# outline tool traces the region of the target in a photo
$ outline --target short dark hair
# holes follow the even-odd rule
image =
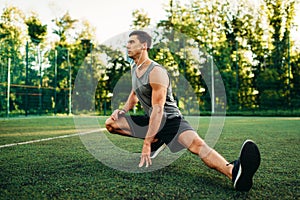
[[[147,50],[149,49],[152,43],[152,38],[148,33],[144,31],[137,30],[132,32],[129,35],[129,37],[135,35],[139,38],[138,39],[141,43],[145,43],[146,41],[147,45]]]

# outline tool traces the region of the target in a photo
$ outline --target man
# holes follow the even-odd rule
[[[148,49],[150,48],[152,39],[150,35],[143,31],[134,31],[129,35],[129,39],[126,47],[128,52],[128,56],[133,59],[135,63],[132,69],[132,89],[126,102],[123,109],[116,109],[106,121],[106,127],[109,132],[126,136],[130,136],[144,139],[139,167],[148,166],[152,165],[151,159],[155,157],[167,144],[172,152],[176,152],[186,147],[192,153],[198,156],[207,166],[220,172],[232,180],[235,189],[242,191],[249,191],[252,186],[252,179],[260,164],[260,154],[258,148],[254,142],[250,140],[245,141],[241,149],[239,160],[229,163],[218,153],[207,145],[183,117],[177,106],[172,94],[172,90],[170,80],[167,71],[157,63],[149,59],[148,54]],[[124,114],[135,106],[139,100],[146,114],[145,116],[129,116]]]

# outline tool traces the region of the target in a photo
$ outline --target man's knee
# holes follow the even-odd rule
[[[189,151],[195,154],[199,154],[199,150],[206,145],[205,141],[199,137],[199,136],[196,132],[192,131],[187,131],[183,133],[179,136],[179,142],[185,146]]]
[[[194,138],[191,144],[188,148],[191,153],[192,151],[192,153],[200,156],[200,157],[209,152],[211,149],[206,143],[206,142],[199,137],[195,138]]]
[[[113,125],[114,121],[110,118],[108,118],[105,122],[106,129],[111,133],[114,133],[114,129],[115,130]]]

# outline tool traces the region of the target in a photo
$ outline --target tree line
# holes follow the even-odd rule
[[[180,77],[186,79],[193,91],[193,95],[182,87],[177,89],[180,94],[176,96],[179,106],[190,115],[198,111],[196,110],[211,112],[212,106],[212,97],[211,86],[205,78],[204,74],[219,73],[225,88],[225,95],[215,99],[216,103],[230,112],[284,111],[299,113],[300,101],[300,65],[299,47],[291,37],[291,30],[295,28],[295,8],[300,5],[297,1],[279,0],[264,0],[261,4],[253,5],[240,1],[235,5],[228,1],[192,0],[187,5],[175,0],[169,0],[165,7],[166,17],[153,26],[145,10],[137,10],[132,13],[132,24],[130,29],[142,29],[149,28],[161,30],[158,35],[154,35],[154,44],[149,54],[152,59],[164,65],[174,77],[173,82],[175,89]],[[51,20],[55,27],[50,31],[48,25],[43,23],[35,13],[28,17],[17,7],[9,6],[2,11],[0,25],[0,111],[2,116],[7,112],[19,114],[74,113],[79,110],[92,111],[85,107],[91,100],[96,112],[105,114],[122,101],[123,97],[117,102],[112,102],[112,95],[119,81],[130,82],[130,77],[123,76],[130,71],[130,63],[123,52],[108,45],[99,44],[95,36],[95,29],[86,21],[81,21],[72,18],[67,11],[62,17]],[[76,78],[82,66],[90,70],[85,71],[85,88],[95,88],[93,92],[83,89],[81,94],[73,94]],[[195,48],[207,53],[217,68],[214,73],[209,70],[210,60],[200,63],[198,58],[191,58],[191,51]],[[81,101],[80,105],[71,101],[72,95],[81,96],[72,101]],[[10,91],[8,99],[8,74],[10,74]],[[96,79],[96,83],[89,82],[88,79]],[[122,90],[116,90],[120,93],[127,93]],[[10,73],[7,72],[10,65]],[[197,103],[191,105],[192,101]]]

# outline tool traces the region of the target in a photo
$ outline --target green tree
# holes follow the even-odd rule
[[[67,96],[66,92],[69,92],[70,86],[70,77],[71,79],[71,89],[74,89],[74,82],[79,72],[81,77],[82,76],[80,80],[84,79],[85,90],[80,90],[84,93],[78,94],[84,98],[77,98],[74,100],[80,100],[81,103],[77,102],[73,103],[78,107],[74,107],[74,112],[85,110],[90,110],[90,108],[86,109],[86,105],[90,105],[89,101],[95,98],[91,95],[94,95],[93,91],[94,85],[93,80],[97,79],[97,66],[99,63],[97,56],[97,43],[95,37],[95,28],[90,25],[88,21],[81,21],[74,19],[67,13],[60,18],[53,20],[55,22],[56,26],[53,33],[57,35],[59,39],[55,42],[54,47],[50,56],[52,61],[52,69],[49,75],[51,81],[50,83],[55,88],[57,93],[56,108],[58,112],[64,112],[67,103],[69,103],[66,97]],[[55,63],[57,67],[57,71],[56,76],[54,72]],[[77,32],[74,32],[75,28]],[[54,56],[56,51],[56,57]]]
[[[227,3],[216,1],[213,2],[209,1],[202,1],[194,0],[188,5],[182,5],[176,1],[171,0],[167,9],[169,15],[167,20],[163,20],[157,25],[166,29],[172,29],[185,35],[190,39],[193,39],[196,43],[200,51],[204,51],[212,56],[224,79],[226,91],[232,91],[228,88],[232,88],[233,82],[229,82],[235,79],[232,69],[231,60],[230,47],[226,40],[227,39],[224,30],[224,22],[227,16],[222,10],[228,10],[229,6]],[[194,88],[206,88],[205,93],[197,93],[202,95],[201,99],[204,104],[205,110],[210,109],[211,105],[210,101],[211,97],[210,93],[208,92],[211,86],[210,75],[211,77],[211,70],[207,69],[212,65],[203,65],[201,76],[192,70],[189,69],[193,66],[186,65],[181,65],[183,74],[187,75],[186,71],[192,73],[187,76],[189,77],[199,77],[193,81],[189,80]],[[219,97],[220,102],[226,102],[226,97]],[[237,96],[233,93],[228,93],[230,99],[230,96]],[[170,41],[174,41],[171,33]],[[184,44],[188,46],[188,42]],[[194,43],[189,45],[195,45]]]
[[[99,87],[98,88],[98,89],[102,88],[103,89],[101,93],[102,93],[101,97],[102,101],[99,101],[105,103],[103,108],[107,108],[106,101],[107,97],[114,92],[116,86],[119,81],[126,73],[129,74],[131,67],[129,63],[125,58],[125,57],[122,52],[121,52],[117,50],[113,50],[112,48],[101,45],[100,47],[105,54],[106,54],[108,63],[110,63],[105,67],[105,71],[106,79],[104,75],[101,79],[99,83],[104,82],[105,82],[105,86]],[[125,102],[126,100],[127,99],[123,99],[119,98]],[[131,81],[126,82],[131,84]],[[127,92],[126,98],[128,97],[128,93]],[[124,91],[119,91],[122,92],[126,92]],[[130,88],[132,87],[128,87],[126,88]]]
[[[0,24],[0,87],[1,91],[0,98],[0,111],[6,110],[7,93],[5,92],[7,89],[8,62],[10,58],[11,72],[11,84],[24,84],[25,80],[25,70],[22,58],[22,45],[24,44],[23,40],[25,37],[25,32],[23,24],[24,24],[24,15],[22,11],[16,7],[12,6],[5,7],[1,15]],[[18,88],[12,86],[10,97],[10,103],[9,101],[11,111],[15,110],[20,111],[22,108],[22,95],[17,94]]]
[[[46,39],[45,38],[45,37],[47,33],[47,25],[42,25],[41,21],[36,17],[38,16],[30,16],[26,21],[26,23],[28,27],[28,33],[32,42],[37,46]]]
[[[294,110],[299,110],[300,106],[300,53],[298,49],[298,52],[293,55],[291,55],[291,79],[290,77],[291,83],[290,81],[291,86],[291,90],[290,94],[291,100],[290,99],[291,109]]]
[[[150,24],[151,20],[148,16],[143,9],[139,10],[134,10],[132,14],[133,20],[133,24],[131,25],[133,29],[140,29],[147,28]]]
[[[61,18],[57,18],[51,21],[55,22],[56,27],[57,28],[53,30],[53,33],[57,35],[59,38],[59,42],[60,42],[62,46],[66,45],[68,39],[72,39],[71,35],[71,31],[75,28],[75,24],[79,21],[76,19],[72,19],[72,18],[69,13],[70,12],[66,12]]]
[[[294,22],[294,11],[295,1],[273,0],[265,0],[268,16],[267,14],[267,19],[269,23],[269,35],[270,44],[269,42],[268,52],[265,63],[265,68],[262,69],[259,76],[263,76],[266,74],[274,74],[278,77],[274,78],[272,82],[267,79],[263,78],[259,79],[261,84],[257,84],[260,95],[261,108],[267,109],[274,108],[274,104],[276,109],[280,108],[285,109],[289,107],[290,103],[290,90],[292,86],[290,79],[291,67],[290,69],[291,60],[289,56],[292,42],[290,40],[290,29]],[[264,89],[268,87],[268,90]],[[273,102],[271,103],[265,103],[267,102]]]
[[[39,114],[41,114],[42,113],[43,101],[42,87],[43,83],[42,61],[41,51],[40,46],[40,44],[44,42],[46,34],[47,34],[47,25],[42,25],[41,21],[37,18],[39,17],[33,15],[26,20],[26,24],[28,27],[28,35],[29,35],[32,42],[33,43],[36,45],[37,49],[37,58],[36,63],[38,63],[39,71],[39,79],[38,83],[39,95]]]
[[[184,34],[195,41],[199,47],[206,49],[209,54],[213,56],[215,62],[222,76],[226,88],[227,100],[229,110],[240,110],[261,108],[274,109],[271,105],[266,106],[265,103],[272,100],[279,107],[287,103],[291,98],[286,91],[293,88],[293,66],[297,66],[298,64],[293,65],[289,56],[289,52],[292,48],[290,38],[290,30],[293,25],[293,21],[295,1],[290,1],[270,0],[266,1],[266,9],[262,4],[259,11],[243,2],[238,2],[235,11],[231,2],[221,1],[200,1],[196,0],[192,1],[188,4],[183,5],[174,0],[169,0],[169,6],[166,10],[168,14],[168,18],[160,22],[158,26],[163,27],[167,30],[172,29]],[[208,95],[202,99],[208,104],[210,100]],[[170,33],[170,41],[174,41],[174,34]],[[274,79],[274,74],[278,74],[278,79]],[[185,64],[185,69],[192,67]],[[264,24],[265,21],[269,21],[269,25]],[[191,82],[195,88],[197,83],[196,83]],[[280,102],[286,102],[281,105]],[[269,42],[265,38],[269,38]],[[275,72],[272,68],[276,68]]]
[[[265,16],[265,6],[260,4],[259,9],[260,7],[257,17],[257,19],[253,28],[249,33],[248,36],[248,43],[251,49],[253,62],[252,66],[253,74],[254,74],[253,81],[253,85],[255,94],[255,100],[254,109],[260,108],[261,102],[261,94],[259,91],[261,87],[264,82],[261,81],[267,81],[267,79],[262,80],[260,76],[264,77],[263,73],[266,67],[266,60],[268,56],[269,52],[268,47],[268,41],[264,38],[266,38],[268,34],[264,24],[263,25],[263,21]]]
[[[52,72],[54,72],[56,67],[56,74],[51,74],[55,77],[51,80],[55,80],[51,84],[55,89],[55,110],[58,112],[66,112],[69,99],[68,97],[69,85],[70,67],[73,68],[73,65],[70,59],[74,56],[72,51],[75,47],[71,44],[76,41],[76,36],[71,34],[75,28],[78,21],[77,19],[73,19],[67,11],[61,18],[57,18],[52,20],[56,26],[53,30],[53,33],[58,36],[58,40],[55,41],[54,48],[52,51],[52,64],[54,61],[54,65],[52,65]]]
[[[283,76],[282,76],[284,84],[284,96],[286,97],[285,102],[285,107],[290,108],[292,108],[292,98],[291,93],[294,86],[293,86],[291,70],[292,61],[291,58],[291,46],[295,46],[293,41],[291,41],[291,30],[294,25],[295,9],[295,1],[291,1],[290,3],[285,6],[284,11],[286,18],[285,26],[282,40],[284,48],[283,57],[284,57],[283,64]]]

